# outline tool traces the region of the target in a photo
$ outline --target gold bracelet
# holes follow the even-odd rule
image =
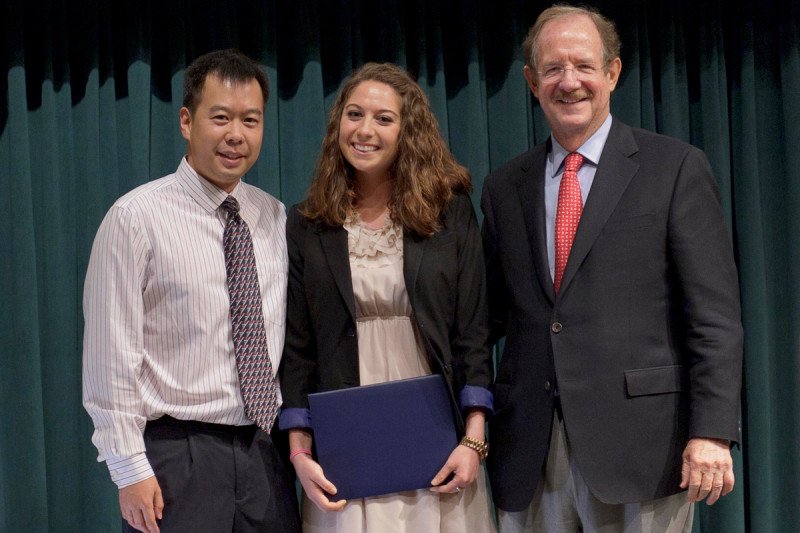
[[[464,435],[461,440],[459,444],[474,450],[478,453],[480,460],[484,460],[488,455],[489,450],[489,446],[488,442],[484,441],[479,441]]]

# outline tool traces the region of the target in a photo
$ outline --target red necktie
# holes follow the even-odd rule
[[[228,196],[221,205],[228,215],[223,238],[229,295],[233,342],[245,413],[260,428],[269,434],[278,411],[277,389],[268,352],[261,296],[251,234],[246,223],[239,215],[239,204],[234,197]]]
[[[582,202],[580,186],[578,179],[578,171],[584,160],[583,156],[577,153],[570,153],[565,159],[565,169],[563,173],[559,189],[555,228],[555,259],[554,292],[558,294],[569,255],[582,212]]]

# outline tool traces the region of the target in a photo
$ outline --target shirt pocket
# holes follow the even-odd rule
[[[280,259],[274,259],[266,261],[259,265],[258,272],[262,299],[264,303],[264,317],[265,321],[281,326],[285,325],[287,276],[288,268],[287,262]]]

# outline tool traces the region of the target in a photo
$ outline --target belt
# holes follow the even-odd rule
[[[165,415],[157,419],[146,422],[148,427],[175,427],[195,432],[216,433],[222,433],[230,435],[235,435],[254,431],[257,427],[252,424],[239,426],[235,425],[229,425],[190,420],[185,420],[177,419],[168,415]]]

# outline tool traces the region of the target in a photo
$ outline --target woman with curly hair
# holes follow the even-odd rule
[[[280,373],[284,403],[280,421],[281,429],[289,430],[290,457],[304,490],[303,531],[473,531],[494,531],[483,469],[485,412],[492,410],[491,382],[492,370],[487,344],[484,266],[479,232],[469,195],[471,184],[467,170],[456,162],[444,143],[424,92],[405,71],[394,65],[369,63],[354,72],[343,86],[332,109],[317,166],[306,200],[291,210],[286,225],[290,267],[286,340]],[[333,503],[327,496],[336,490],[311,454],[313,437],[307,397],[310,393],[434,374],[442,373],[463,416],[455,421],[463,437],[427,489]]]

